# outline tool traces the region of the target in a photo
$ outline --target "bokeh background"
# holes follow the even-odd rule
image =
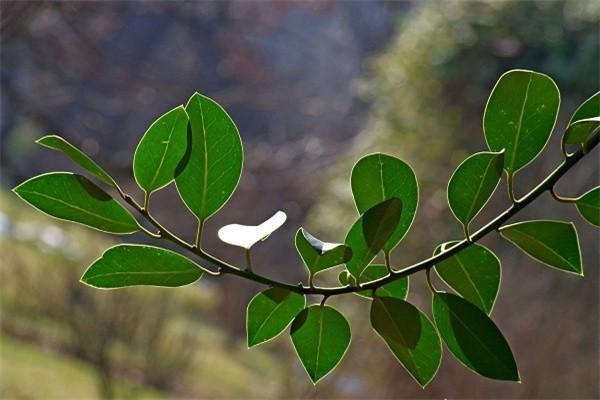
[[[546,195],[515,219],[558,216],[576,221],[583,250],[585,279],[539,265],[493,235],[483,241],[503,260],[503,281],[493,317],[512,345],[522,376],[522,384],[496,382],[474,375],[446,354],[435,381],[421,391],[369,327],[367,301],[350,295],[329,300],[350,319],[354,337],[348,353],[335,371],[314,388],[295,356],[288,335],[248,351],[245,345],[245,306],[260,286],[232,277],[209,279],[182,289],[138,288],[100,292],[77,283],[87,265],[118,239],[147,243],[144,236],[117,238],[47,218],[16,199],[9,189],[32,175],[56,169],[76,169],[64,156],[33,144],[41,134],[59,133],[84,149],[113,174],[132,195],[141,195],[132,180],[131,156],[139,139],[153,119],[199,91],[221,102],[237,123],[245,144],[245,168],[239,187],[230,202],[207,226],[205,246],[222,258],[239,263],[243,253],[218,243],[215,230],[226,223],[258,223],[280,208],[290,217],[285,226],[255,250],[255,268],[262,273],[294,283],[306,278],[292,244],[294,232],[301,225],[329,240],[341,240],[355,217],[348,177],[354,161],[369,151],[386,151],[412,164],[420,181],[420,206],[411,232],[394,253],[393,264],[400,268],[429,255],[438,243],[462,236],[445,202],[445,188],[452,171],[468,154],[485,149],[481,121],[486,98],[500,73],[515,67],[534,69],[551,75],[561,88],[562,102],[557,128],[561,130],[578,104],[599,89],[600,2],[589,1],[443,1],[369,2],[365,1],[109,2],[42,2],[1,0],[1,20],[0,355],[0,397],[12,399],[71,398],[441,398],[598,398],[599,394],[599,235],[567,205],[557,204]],[[196,223],[170,187],[154,195],[153,213],[171,228],[191,240]],[[560,163],[557,131],[542,156],[517,176],[517,193],[523,193]],[[598,184],[598,154],[584,161],[559,184],[560,193],[575,196]],[[412,277],[410,300],[429,313],[429,296],[421,274]],[[508,202],[501,188],[476,223],[483,223]],[[335,283],[336,270],[322,275],[320,283]]]

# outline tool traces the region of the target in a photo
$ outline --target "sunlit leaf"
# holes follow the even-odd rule
[[[56,172],[36,176],[22,183],[12,190],[21,198],[39,210],[53,217],[78,223],[106,232],[121,234],[132,233],[139,230],[139,226],[131,214],[108,194],[88,179],[80,175],[64,172]]]
[[[397,158],[381,153],[374,153],[360,159],[353,168],[351,178],[351,185],[355,203],[360,215],[372,207],[384,201],[393,198],[399,198],[402,203],[402,215],[396,228],[383,247],[383,251],[390,251],[403,239],[411,225],[416,213],[418,202],[418,186],[416,177],[410,166]]]
[[[515,381],[520,381],[518,369],[510,348],[505,338],[490,318],[475,305],[453,294],[438,292],[433,297],[433,314],[436,326],[444,342],[451,352],[464,366],[481,375],[493,379]]]
[[[442,351],[439,337],[434,327],[425,314],[409,303],[401,299],[388,297],[375,297],[372,303],[370,317],[371,323],[376,332],[381,336],[397,359],[417,382],[424,387],[433,379],[441,362]]]
[[[314,275],[319,272],[345,263],[352,258],[352,250],[347,246],[342,243],[334,243],[324,242],[316,238],[302,228],[297,231],[295,238],[295,242],[296,248],[308,270]]]
[[[112,177],[101,167],[87,155],[67,141],[66,139],[56,135],[47,135],[37,140],[36,142],[45,147],[63,152],[66,155],[73,161],[81,167],[106,183],[114,187],[117,187],[117,185]]]
[[[286,214],[282,211],[278,211],[271,217],[269,219],[258,225],[247,225],[233,224],[227,225],[219,229],[218,236],[223,242],[248,249],[258,242],[265,239],[272,233],[284,224],[287,218]]]
[[[139,143],[134,155],[133,168],[136,181],[141,188],[148,194],[169,184],[174,180],[176,169],[186,151],[188,118],[183,106],[179,106],[160,117],[149,127]]]
[[[303,310],[294,320],[291,327],[291,339],[299,358],[313,383],[315,384],[335,368],[340,362],[349,346],[351,338],[350,326],[342,314],[333,308],[328,306],[315,305]]]
[[[305,298],[303,295],[279,288],[274,287],[259,293],[248,303],[246,324],[247,330],[247,342],[249,348],[269,340],[280,334],[305,307]]]
[[[590,223],[596,226],[600,226],[600,186],[599,186],[592,189],[577,199],[575,204],[578,211],[582,216],[585,219]]]
[[[178,168],[176,179],[177,190],[187,207],[201,220],[205,220],[219,210],[229,199],[236,187],[241,175],[243,160],[243,152],[241,140],[236,126],[224,109],[211,99],[196,92],[188,102],[185,108],[189,117],[191,128],[188,133],[188,149]]]
[[[550,136],[557,117],[560,101],[560,96],[558,88],[552,79],[546,75],[532,71],[522,70],[511,70],[502,75],[496,84],[489,98],[484,114],[483,126],[486,140],[491,151],[499,151],[505,148],[504,163],[504,168],[509,174],[513,174],[531,162],[544,148]]]
[[[116,288],[139,285],[174,287],[190,284],[198,280],[202,275],[202,271],[197,264],[185,257],[172,251],[152,246],[138,245],[117,245],[105,251],[102,256],[89,267],[80,280],[89,285],[99,288]]]
[[[501,267],[500,260],[488,249],[482,245],[478,244],[473,244],[454,255],[436,264],[435,270],[442,280],[463,297],[477,306],[489,315],[492,311],[499,289],[501,278]],[[449,248],[459,242],[450,242],[445,244],[445,248]],[[433,254],[439,254],[444,246],[438,246]]]
[[[574,225],[570,223],[558,221],[527,221],[501,227],[499,231],[501,235],[512,242],[532,258],[549,266],[571,273],[578,275],[583,275],[578,237]]]
[[[494,192],[501,178],[504,160],[504,156],[503,151],[498,153],[488,152],[483,152],[475,154],[466,159],[456,170],[449,181],[447,195],[450,208],[457,219],[467,228],[471,221],[480,211],[487,202]]]

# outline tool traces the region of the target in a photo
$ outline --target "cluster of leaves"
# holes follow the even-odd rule
[[[554,182],[598,142],[600,126],[600,93],[595,94],[578,108],[565,130],[562,141],[565,163],[522,200],[515,197],[513,187],[514,175],[540,155],[554,129],[560,102],[559,90],[550,77],[533,71],[513,70],[503,74],[492,91],[484,115],[483,127],[489,150],[469,156],[455,171],[448,185],[448,200],[451,210],[464,229],[466,239],[439,244],[430,259],[398,271],[390,266],[390,254],[406,235],[416,215],[419,194],[416,176],[409,165],[389,155],[374,153],[359,160],[352,170],[351,185],[358,216],[342,243],[323,242],[301,227],[294,238],[297,250],[308,272],[308,286],[294,286],[253,273],[250,253],[253,246],[267,238],[287,220],[282,210],[258,226],[232,224],[219,229],[219,239],[245,250],[247,265],[243,270],[207,254],[201,247],[203,224],[226,203],[240,180],[243,161],[242,145],[237,128],[226,112],[214,101],[196,92],[185,107],[179,106],[157,119],[144,134],[133,157],[134,178],[145,194],[142,206],[123,191],[109,174],[85,154],[58,136],[44,136],[38,143],[66,154],[77,164],[115,190],[123,200],[139,212],[157,232],[143,226],[123,205],[94,183],[80,175],[58,171],[34,177],[13,189],[20,197],[38,209],[54,217],[80,223],[109,233],[124,234],[141,231],[155,238],[167,239],[200,257],[201,262],[220,267],[216,272],[178,253],[154,246],[123,244],[108,249],[81,277],[83,283],[100,288],[115,288],[135,285],[180,286],[195,282],[205,273],[216,275],[231,273],[271,286],[251,299],[247,311],[247,340],[249,348],[275,338],[291,324],[290,335],[294,347],[311,380],[316,383],[336,367],[351,343],[351,328],[342,313],[324,303],[332,295],[353,293],[371,301],[370,324],[411,376],[423,387],[433,379],[441,363],[442,341],[464,366],[481,375],[493,379],[519,381],[519,373],[508,343],[490,317],[500,287],[501,263],[492,251],[475,242],[494,229],[534,259],[562,271],[582,275],[583,271],[577,234],[573,223],[558,221],[527,221],[502,226],[503,222],[547,190],[559,201],[575,204],[582,217],[597,227],[600,223],[599,186],[578,198],[563,198],[554,192]],[[160,225],[148,212],[152,193],[174,182],[185,205],[199,219],[196,244],[188,244]],[[473,235],[469,226],[496,190],[505,170],[512,207]],[[409,275],[425,269],[432,295],[433,320],[406,300],[409,292]],[[312,280],[316,274],[340,266],[344,267],[338,278],[342,286],[334,288],[317,288]],[[443,292],[434,287],[429,276],[432,268],[453,292]],[[323,295],[321,303],[307,306],[306,295]],[[569,144],[581,147],[575,154],[566,152]],[[384,264],[374,262],[378,254],[384,255]]]

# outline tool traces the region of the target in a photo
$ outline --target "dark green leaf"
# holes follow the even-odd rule
[[[341,285],[345,286],[349,285],[351,286],[355,286],[356,282],[353,276],[351,275],[349,271],[345,270],[344,270],[339,273],[338,278],[339,281]]]
[[[580,105],[574,113],[569,122],[569,126],[576,121],[600,116],[600,92],[597,92],[589,98]]]
[[[324,242],[316,238],[301,227],[296,233],[295,242],[296,248],[309,272],[313,275],[319,272],[345,263],[352,258],[352,250],[347,246],[341,243],[332,243]]]
[[[376,289],[376,295],[381,297],[385,296],[390,297],[394,297],[402,299],[406,299],[409,288],[409,277],[402,277],[384,285]],[[361,276],[361,281],[365,284],[384,277],[388,275],[389,271],[385,265],[369,265],[363,272]],[[352,283],[354,278],[352,276],[348,271],[342,271],[338,277],[340,284],[345,285]],[[356,292],[357,295],[368,298],[372,298],[372,290],[364,290]]]
[[[305,307],[305,297],[300,294],[291,292],[284,289],[274,287],[261,292],[255,295],[248,305],[246,322],[247,332],[247,342],[249,348],[269,340],[280,334]]]
[[[291,327],[291,336],[294,347],[304,367],[312,381],[314,385],[336,367],[343,357],[350,343],[351,337],[350,327],[344,316],[332,307],[315,305],[304,310],[296,316]]]
[[[501,235],[512,242],[532,258],[549,266],[571,273],[583,276],[579,244],[577,233],[573,224],[571,223],[556,221],[527,221],[505,226],[498,229]]]
[[[359,160],[353,168],[351,178],[352,190],[357,209],[361,215],[375,205],[392,198],[399,198],[402,202],[402,216],[394,232],[384,245],[383,250],[389,252],[401,241],[409,229],[415,216],[418,203],[418,186],[415,174],[409,165],[394,157],[380,153],[374,153]]]
[[[564,135],[564,142],[567,144],[572,144],[581,143],[585,142],[590,135],[600,129],[600,117],[595,117],[591,118],[578,120],[569,125]]]
[[[149,127],[139,143],[134,155],[133,168],[136,181],[141,188],[148,194],[169,184],[174,180],[177,166],[186,152],[188,117],[183,106],[179,106],[160,117]]]
[[[556,120],[560,101],[560,96],[558,88],[552,79],[546,75],[526,70],[511,70],[502,75],[496,84],[489,98],[484,114],[483,126],[486,140],[490,150],[497,151],[506,150],[504,161],[504,168],[511,175],[527,165],[543,150],[550,136]]]
[[[504,156],[503,151],[498,153],[488,152],[481,152],[473,155],[466,159],[456,170],[449,181],[447,194],[450,207],[456,218],[467,228],[471,221],[479,212],[487,202],[494,192],[501,178],[504,160]]]
[[[61,137],[56,135],[47,135],[37,140],[36,142],[45,147],[63,152],[66,155],[73,161],[81,167],[106,183],[116,188],[118,186],[110,175],[92,159],[80,150]]]
[[[176,182],[177,189],[187,207],[201,220],[205,220],[219,210],[231,196],[237,185],[241,175],[243,160],[243,152],[241,140],[236,126],[228,114],[213,100],[196,92],[187,103],[186,108],[190,121],[191,129],[188,133],[188,150],[179,167]]]
[[[499,259],[490,250],[479,244],[474,244],[462,250],[456,254],[440,262],[435,266],[435,270],[442,280],[458,293],[484,311],[488,315],[492,312],[493,306],[498,293],[501,279],[501,265]],[[445,244],[446,248],[451,247],[459,242],[450,242]],[[434,254],[439,254],[443,246],[438,246]]]
[[[197,264],[185,257],[172,251],[152,246],[136,245],[117,245],[105,251],[103,255],[90,266],[81,278],[82,282],[98,288],[116,288],[139,285],[174,287],[190,284],[198,280],[202,275],[202,271]]]
[[[395,230],[402,214],[402,202],[397,198],[391,198],[376,205],[367,210],[353,225],[347,235],[345,241],[346,245],[352,249],[352,259],[346,263],[347,268],[354,277],[358,278],[383,247]]]
[[[416,381],[424,388],[433,378],[440,365],[442,352],[440,339],[434,327],[425,314],[409,303],[401,299],[388,297],[375,297],[372,303],[370,317],[373,328],[384,340],[394,355]]]
[[[139,226],[131,214],[119,203],[103,190],[83,176],[65,172],[54,172],[33,177],[13,189],[22,199],[41,211],[55,218],[76,222],[102,231],[119,234],[132,233],[139,230]]]
[[[282,211],[278,211],[271,217],[269,219],[258,225],[247,225],[233,224],[227,225],[219,229],[218,236],[223,242],[233,245],[249,249],[255,244],[260,241],[265,240],[276,230],[283,225],[287,218],[286,214]]]
[[[440,335],[452,354],[466,367],[483,376],[493,379],[515,381],[520,381],[519,373],[513,356],[507,341],[491,319],[475,305],[453,294],[439,292],[433,296],[433,316]]]
[[[590,223],[596,226],[600,226],[600,186],[599,186],[592,189],[577,199],[575,204],[578,211],[582,216],[585,219]]]

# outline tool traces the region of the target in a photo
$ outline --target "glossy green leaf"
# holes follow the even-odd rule
[[[474,244],[462,250],[456,254],[440,262],[435,266],[435,270],[442,280],[463,297],[468,300],[489,315],[492,311],[499,289],[501,278],[501,267],[500,260],[488,249],[482,245],[478,244]],[[444,245],[448,248],[459,242],[449,242]],[[443,246],[438,246],[435,251],[435,254],[439,254]]]
[[[384,285],[376,289],[376,296],[383,297],[392,297],[399,298],[404,300],[407,297],[409,288],[409,277],[402,277]],[[385,265],[369,265],[363,272],[361,276],[361,280],[364,285],[370,282],[387,276],[390,273]],[[347,271],[343,271],[339,274],[338,279],[341,285],[346,285],[354,282],[352,275]],[[372,290],[363,290],[355,293],[360,296],[373,299]]]
[[[501,178],[504,160],[504,156],[503,151],[497,153],[491,152],[481,152],[473,155],[466,159],[456,170],[449,181],[447,195],[450,208],[457,219],[467,228],[472,219],[476,216],[487,202],[494,192],[499,183]]]
[[[531,162],[544,148],[550,136],[557,117],[560,101],[560,96],[558,88],[552,79],[546,75],[532,71],[522,70],[511,70],[502,75],[493,89],[484,112],[483,128],[488,146],[492,151],[506,150],[504,158],[504,168],[509,174],[513,174]]]
[[[78,223],[106,232],[121,234],[132,233],[138,231],[139,227],[133,216],[119,203],[103,190],[86,178],[80,175],[64,172],[54,172],[33,177],[13,189],[16,194],[31,205],[43,212],[53,217]]]
[[[282,211],[278,211],[271,217],[269,219],[258,225],[247,225],[233,224],[227,225],[219,229],[218,233],[218,237],[224,242],[232,245],[249,249],[255,244],[260,241],[266,240],[273,232],[283,225],[287,218],[286,214]]]
[[[102,256],[91,265],[81,278],[82,282],[97,288],[116,288],[140,285],[171,287],[176,287],[190,284],[198,280],[202,275],[202,271],[197,264],[185,257],[172,251],[152,246],[138,245],[128,245],[114,246],[105,251]]]
[[[360,159],[353,168],[351,176],[351,185],[355,203],[360,215],[375,205],[392,198],[399,198],[402,202],[402,213],[401,218],[395,230],[383,247],[383,251],[390,251],[401,241],[408,231],[416,214],[419,194],[416,176],[410,166],[397,158],[381,153],[374,153]]]
[[[434,327],[425,314],[409,303],[401,299],[388,297],[375,297],[372,303],[370,317],[371,323],[376,332],[381,336],[397,359],[417,382],[424,387],[433,379],[441,362],[442,351],[440,339]]]
[[[296,248],[309,272],[313,275],[324,270],[346,263],[352,258],[352,250],[347,246],[342,243],[330,243],[321,241],[302,228],[297,231],[295,238],[295,242]]]
[[[490,318],[476,306],[454,294],[439,292],[433,296],[433,314],[435,323],[444,342],[451,352],[464,366],[481,375],[493,379],[515,381],[520,381],[518,369],[510,348],[505,338]]]
[[[579,243],[577,233],[573,224],[559,221],[527,221],[505,226],[498,229],[501,235],[512,242],[532,258],[549,266],[571,273],[583,276]]]
[[[274,338],[282,332],[305,307],[305,296],[280,288],[273,287],[257,294],[248,304],[246,322],[248,347],[252,347],[259,344]]]
[[[572,144],[581,143],[585,142],[589,136],[600,129],[600,117],[594,117],[575,121],[569,125],[564,135],[564,142],[568,144]]]
[[[190,121],[190,130],[188,134],[188,150],[179,167],[176,182],[177,189],[182,199],[191,212],[201,220],[205,220],[219,210],[230,198],[238,183],[241,175],[243,160],[243,152],[241,140],[237,127],[224,109],[211,99],[196,92],[187,103],[186,108]]]
[[[104,182],[114,187],[118,187],[113,178],[101,167],[87,155],[60,136],[54,135],[47,135],[37,140],[36,143],[48,148],[60,151],[69,157],[73,161],[81,167],[89,172]]]
[[[600,186],[599,186],[592,189],[577,199],[575,204],[578,211],[582,216],[586,220],[590,223],[596,226],[600,226]]]
[[[352,249],[352,259],[346,263],[347,268],[355,278],[359,278],[364,270],[381,250],[394,232],[400,220],[403,208],[401,200],[397,198],[391,198],[372,207],[363,213],[353,225],[347,235],[345,241],[346,245]]]
[[[579,106],[571,117],[568,125],[570,125],[576,121],[600,116],[600,91],[597,92],[585,101]]]
[[[169,184],[174,180],[177,166],[186,152],[187,140],[188,117],[182,105],[168,112],[156,120],[147,130],[138,145],[134,155],[133,165],[134,177],[139,186],[148,194]]]
[[[303,310],[294,320],[291,327],[291,339],[299,358],[313,383],[315,384],[335,368],[340,362],[349,346],[351,338],[350,326],[342,314],[333,308],[328,306],[315,305]]]

